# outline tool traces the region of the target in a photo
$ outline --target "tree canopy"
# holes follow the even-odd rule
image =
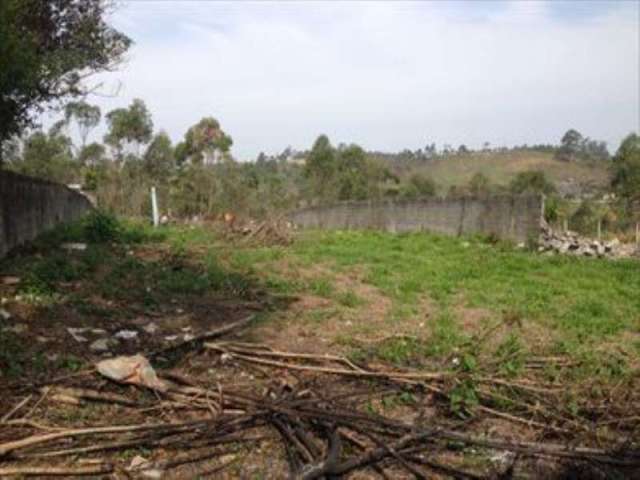
[[[151,140],[153,132],[153,124],[150,113],[147,108],[145,103],[140,99],[134,99],[130,106],[126,108],[120,108],[110,111],[106,116],[109,130],[104,139],[106,143],[116,151],[120,161],[122,159],[126,145],[130,144],[134,145],[138,154],[140,146],[147,143]]]
[[[198,163],[210,164],[216,162],[220,156],[228,152],[233,143],[233,139],[222,130],[218,121],[212,117],[206,117],[201,119],[198,123],[189,128],[185,136],[184,144],[180,148],[184,150],[180,153],[186,158],[189,158]]]
[[[120,63],[131,42],[129,38],[106,23],[105,16],[111,6],[110,0],[1,0],[0,5],[0,145],[13,135],[19,134],[24,128],[32,126],[36,117],[49,103],[84,94],[87,90],[83,80],[92,73],[112,70]]]
[[[65,107],[65,121],[68,123],[73,120],[77,125],[81,141],[81,149],[86,145],[86,143],[89,132],[99,124],[101,117],[101,109],[97,106],[91,105],[83,101],[71,101]]]

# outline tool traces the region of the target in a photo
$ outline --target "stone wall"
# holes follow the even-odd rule
[[[14,247],[34,239],[41,233],[59,224],[76,220],[93,207],[84,195],[63,185],[29,177],[5,171],[0,171],[0,258]]]
[[[499,195],[500,196],[473,197],[432,198],[410,201],[347,202],[330,206],[301,209],[290,214],[289,220],[296,225],[305,228],[332,229],[375,229],[393,232],[418,231],[428,231],[455,236],[466,234],[493,234],[499,238],[522,242],[538,237],[542,218],[544,199],[537,195],[525,195],[521,196]]]

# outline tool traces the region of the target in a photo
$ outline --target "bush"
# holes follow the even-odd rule
[[[531,193],[551,194],[555,192],[555,187],[552,182],[548,180],[544,172],[539,170],[535,171],[520,172],[511,182],[510,187],[511,192],[516,194]]]
[[[120,232],[120,226],[118,221],[114,215],[100,210],[94,210],[84,218],[82,226],[83,226],[83,233],[86,240],[95,243],[104,243],[117,240]]]
[[[435,182],[430,178],[420,174],[413,174],[409,179],[407,185],[402,190],[402,197],[406,199],[415,199],[421,197],[426,197],[435,196],[437,188]]]

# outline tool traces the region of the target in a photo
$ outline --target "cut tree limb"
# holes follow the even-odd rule
[[[200,347],[204,342],[218,338],[247,326],[254,320],[256,315],[252,314],[242,319],[219,328],[197,336],[191,339],[159,350],[150,354],[149,357],[153,359],[172,352],[180,350],[196,349]]]

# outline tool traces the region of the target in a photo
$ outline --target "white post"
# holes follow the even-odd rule
[[[152,186],[151,189],[152,214],[153,218],[153,223],[154,227],[158,227],[159,223],[159,218],[157,201],[156,190],[155,186]]]

